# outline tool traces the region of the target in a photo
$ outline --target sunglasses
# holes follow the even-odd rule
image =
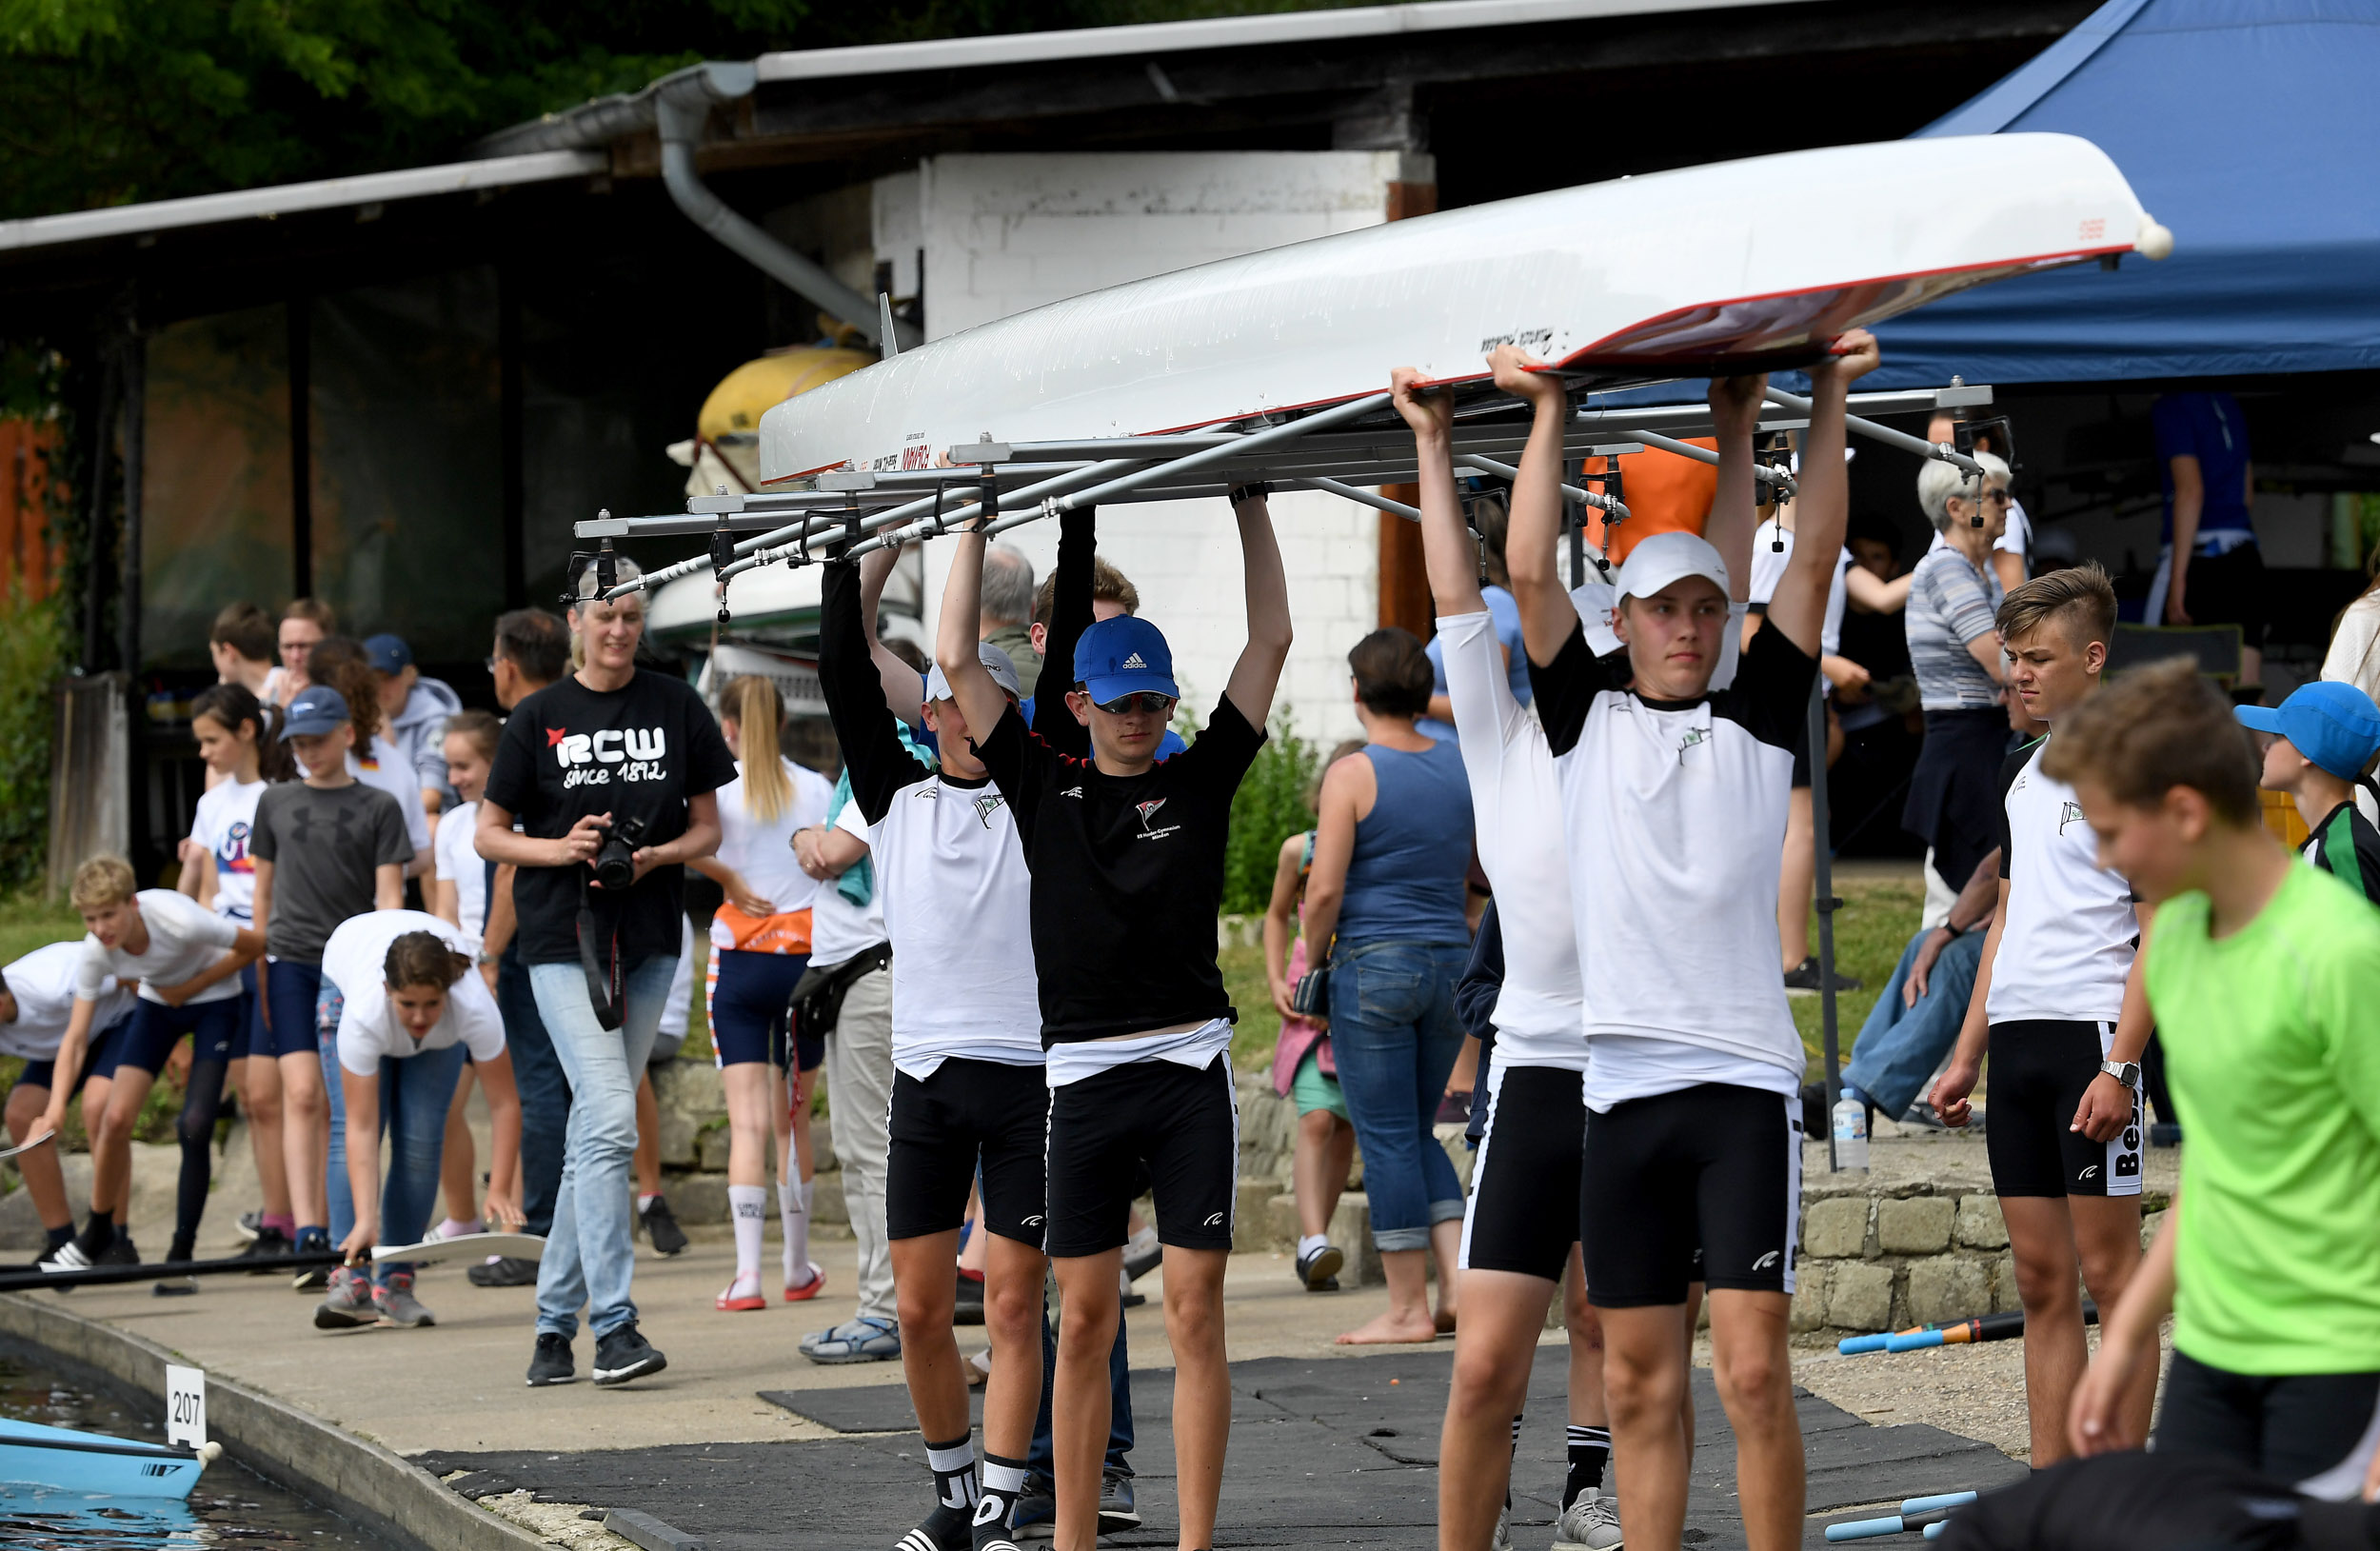
[[[1110,714],[1122,715],[1138,712],[1158,715],[1169,715],[1177,702],[1177,697],[1156,692],[1138,692],[1124,695],[1107,703],[1097,703],[1098,708]]]

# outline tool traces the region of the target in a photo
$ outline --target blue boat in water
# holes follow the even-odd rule
[[[0,1418],[0,1498],[30,1489],[48,1493],[125,1499],[187,1500],[206,1465],[221,1454],[221,1445],[210,1442],[198,1447],[159,1444]]]

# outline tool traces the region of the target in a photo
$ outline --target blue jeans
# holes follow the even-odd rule
[[[1454,1010],[1453,991],[1470,957],[1468,945],[1382,941],[1340,948],[1334,958],[1330,982],[1330,1035],[1341,1090],[1360,1148],[1374,1240],[1382,1252],[1426,1249],[1432,1225],[1462,1218],[1461,1183],[1434,1132],[1436,1115],[1465,1035]]]
[[[1985,935],[1981,929],[1968,932],[1947,944],[1929,973],[1926,991],[1914,1007],[1904,1006],[1903,990],[1927,932],[1914,936],[1855,1041],[1852,1060],[1840,1075],[1845,1085],[1858,1089],[1883,1115],[1896,1120],[1923,1095],[1926,1084],[1956,1042],[1978,973]]]
[[[1111,1434],[1104,1463],[1104,1468],[1132,1475],[1127,1458],[1135,1443],[1130,1396],[1126,1326],[1120,1309],[1116,1335],[1110,1356],[1111,1403]],[[1045,1304],[1041,1323],[1043,1376],[1033,1438],[1028,1451],[1027,1467],[1046,1480],[1054,1480],[1054,1454],[1051,1389],[1056,1362],[1055,1335]]]
[[[530,987],[528,971],[509,946],[500,959],[496,995],[523,1110],[521,1148],[523,1204],[526,1232],[543,1236],[549,1235],[563,1170],[571,1100],[570,1089]]]
[[[588,1309],[588,1324],[599,1339],[638,1318],[630,1294],[633,1270],[633,1210],[630,1195],[631,1162],[637,1141],[636,1092],[655,1040],[677,961],[673,954],[636,963],[624,975],[622,1027],[605,1030],[596,1017],[584,969],[578,963],[540,964],[527,967],[534,1000],[572,1093],[564,1165],[538,1283],[538,1332],[574,1337],[582,1305]]]
[[[439,1190],[445,1123],[466,1055],[466,1046],[458,1044],[401,1060],[384,1057],[379,1069],[380,1135],[393,1137],[392,1157],[382,1193],[379,1242],[390,1244],[413,1244],[423,1238]],[[356,1214],[347,1172],[347,1122],[341,1066],[336,1051],[335,1031],[342,1000],[339,988],[326,979],[322,987],[323,1030],[319,1047],[329,1111],[327,1186],[332,1243],[343,1243],[355,1224]],[[411,1263],[391,1262],[375,1266],[374,1281],[385,1283],[389,1276],[412,1271]]]

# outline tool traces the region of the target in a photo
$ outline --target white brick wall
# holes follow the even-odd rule
[[[936,337],[1081,292],[1226,257],[1376,224],[1384,219],[1388,184],[1406,172],[1398,153],[1359,151],[954,156],[927,160],[915,171],[877,180],[873,204],[878,256],[895,263],[898,287],[913,286],[917,251],[924,249],[926,328]],[[1143,614],[1167,631],[1180,678],[1201,718],[1221,690],[1245,635],[1237,529],[1221,501],[1119,505],[1101,509],[1102,551],[1140,589]],[[1302,491],[1279,493],[1273,501],[1299,634],[1277,704],[1290,707],[1299,732],[1327,745],[1355,732],[1344,654],[1378,621],[1377,514],[1333,496]],[[1033,559],[1038,579],[1055,562],[1056,531],[1038,523],[1007,535]],[[948,568],[940,545],[926,554],[929,614]]]

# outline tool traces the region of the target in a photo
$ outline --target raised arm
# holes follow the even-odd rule
[[[1879,364],[1878,346],[1865,329],[1852,329],[1837,338],[1835,354],[1811,367],[1813,409],[1803,443],[1795,504],[1795,547],[1767,610],[1768,626],[1780,629],[1795,647],[1814,660],[1819,655],[1829,591],[1848,526],[1848,476],[1844,458],[1846,401],[1849,384]]]
[[[2205,495],[2202,467],[2194,454],[2180,454],[2168,460],[2172,487],[2172,553],[2164,624],[2186,626],[2192,623],[2186,600],[2188,570],[2203,511]]]
[[[1072,714],[1064,690],[1073,684],[1076,646],[1095,619],[1094,591],[1097,547],[1095,507],[1062,513],[1051,616],[1044,641],[1044,670],[1049,692],[1036,694],[1032,730],[1060,751],[1085,758],[1090,754],[1088,727]]]
[[[859,562],[859,600],[862,635],[879,677],[884,705],[912,727],[922,723],[922,675],[889,649],[879,634],[879,607],[883,590],[902,550],[891,548],[873,551]]]
[[[886,651],[879,661],[866,622],[864,563],[831,561],[823,566],[819,668],[823,693],[852,784],[853,799],[871,823],[882,818],[899,789],[923,772],[902,744],[887,701],[897,682],[908,698],[922,700],[922,685],[916,671]],[[896,676],[883,661],[901,669]]]
[[[1415,386],[1422,375],[1414,368],[1398,368],[1391,373],[1392,403],[1414,432],[1417,450],[1425,568],[1437,614],[1446,616],[1483,612],[1487,606],[1480,589],[1476,545],[1463,521],[1455,484],[1450,447],[1452,398],[1445,390],[1418,394]]]
[[[1543,364],[1516,346],[1500,346],[1489,358],[1497,387],[1531,404],[1535,417],[1513,487],[1506,544],[1506,567],[1521,617],[1524,646],[1533,664],[1549,666],[1580,622],[1563,583],[1558,553],[1561,526],[1563,435],[1569,408],[1561,381],[1555,375],[1527,369]]]
[[[1293,637],[1284,569],[1265,497],[1250,492],[1235,505],[1243,558],[1247,641],[1227,681],[1226,695],[1250,726],[1260,732],[1265,726]]]
[[[1753,558],[1753,542],[1758,522],[1753,442],[1768,377],[1761,375],[1712,379],[1708,394],[1719,456],[1716,490],[1703,535],[1719,552],[1728,571],[1731,602],[1743,603],[1748,600]]]
[[[1006,695],[982,664],[977,651],[983,559],[987,541],[979,523],[958,533],[941,606],[935,656],[968,727],[971,740],[980,749],[1009,707]]]

